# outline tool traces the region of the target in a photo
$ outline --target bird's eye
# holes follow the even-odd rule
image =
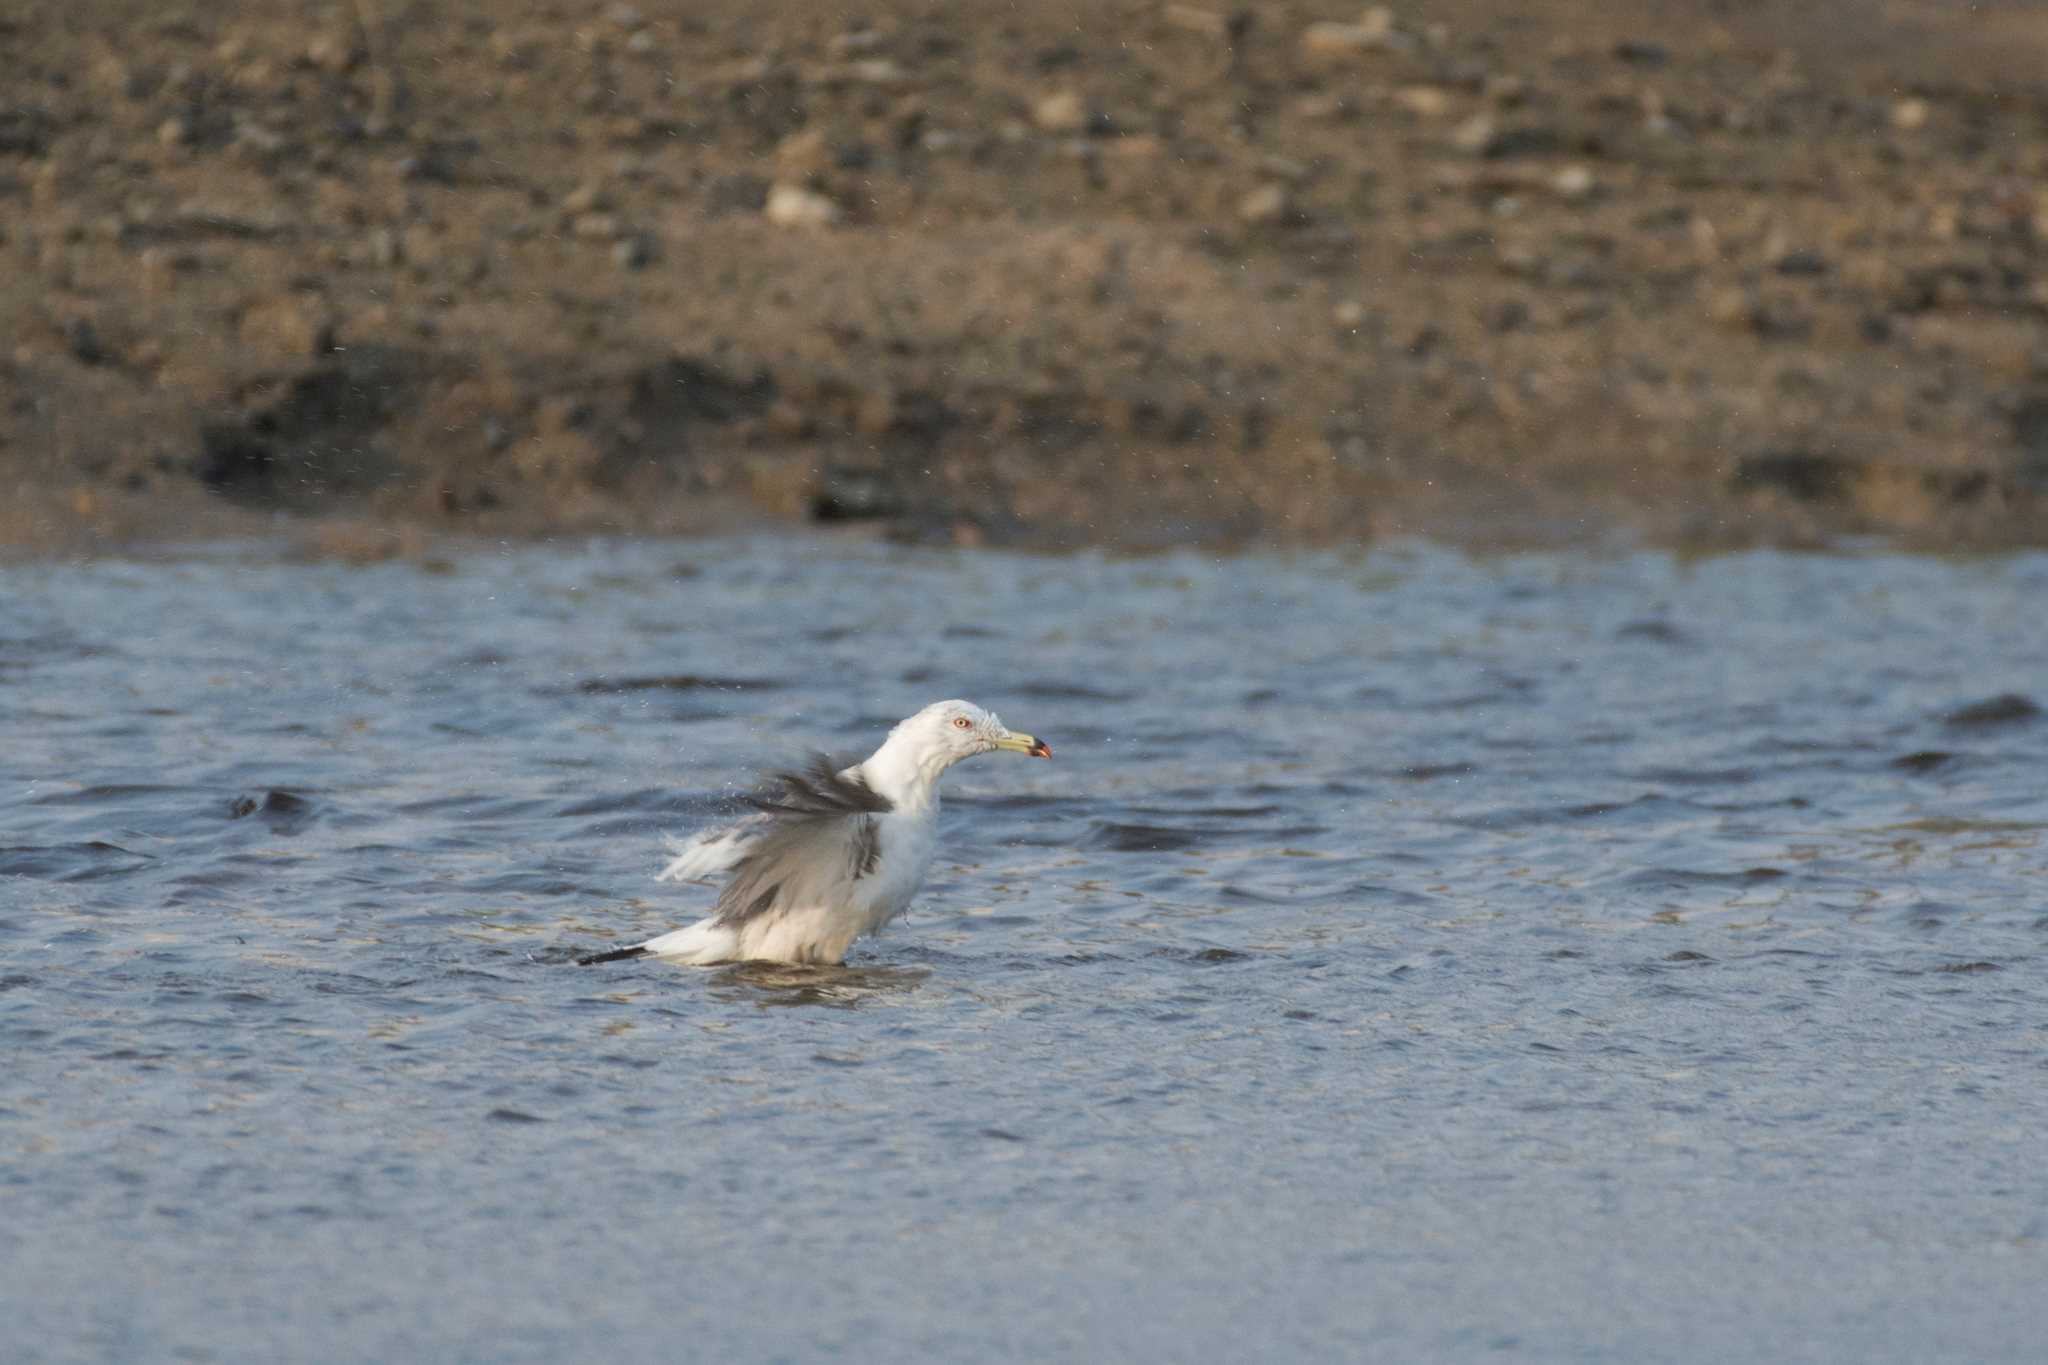
[[[954,718],[953,723],[954,727],[963,730],[970,728],[971,723],[969,719],[964,716]]]

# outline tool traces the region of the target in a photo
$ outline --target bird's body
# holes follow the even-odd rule
[[[816,762],[809,774],[784,774],[779,798],[789,800],[799,782],[808,794],[835,793],[814,804],[839,807],[828,813],[793,817],[825,828],[790,830],[791,816],[765,810],[732,825],[672,845],[672,858],[657,879],[681,882],[724,874],[729,879],[717,912],[697,923],[646,942],[647,954],[693,963],[751,960],[802,963],[838,963],[855,938],[875,931],[905,910],[923,883],[936,849],[937,793],[931,791],[920,805],[911,793],[888,794],[872,785],[860,764],[838,773]],[[774,881],[775,862],[767,845],[779,836],[789,841],[844,842],[843,860],[816,856],[813,867],[788,869],[795,875]],[[746,913],[763,895],[779,898],[755,913]]]
[[[586,963],[649,955],[687,964],[751,961],[838,964],[855,938],[876,930],[906,909],[921,887],[936,850],[939,777],[958,759],[997,749],[1049,757],[1049,748],[1031,736],[1011,733],[996,717],[966,702],[950,701],[931,705],[897,726],[879,749],[862,763],[838,771],[820,756],[803,772],[782,774],[772,794],[755,799],[756,812],[731,825],[671,844],[672,856],[659,879],[685,881],[723,875],[726,880],[712,914],[694,924],[626,948],[582,959]]]

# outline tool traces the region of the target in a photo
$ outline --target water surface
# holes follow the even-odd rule
[[[1883,556],[1469,558],[1417,546],[1354,556],[1045,558],[778,540],[539,546],[364,568],[296,562],[259,547],[0,571],[0,1302],[10,1360],[1361,1359],[2025,1361],[2048,1335],[2048,790],[2048,557],[1954,563]],[[917,705],[958,694],[1053,742],[1053,764],[985,757],[950,775],[940,862],[919,906],[837,972],[568,965],[570,956],[684,923],[710,893],[653,884],[661,834],[715,816],[763,769],[817,747],[858,755]]]

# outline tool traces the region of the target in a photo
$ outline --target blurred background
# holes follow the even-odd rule
[[[431,531],[688,530],[814,520],[873,520],[906,537],[963,543],[1147,545],[1256,539],[1352,540],[1392,533],[1549,544],[1617,526],[1674,545],[1796,544],[1862,532],[1934,549],[2041,543],[2048,523],[2048,10],[2033,2],[1657,3],[1653,0],[1219,5],[1032,0],[990,8],[895,0],[839,5],[250,0],[229,5],[13,0],[0,27],[0,544],[29,549],[251,531],[287,513],[335,552],[376,557]]]

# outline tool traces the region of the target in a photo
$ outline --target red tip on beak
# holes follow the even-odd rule
[[[1052,751],[1049,745],[1041,739],[1035,741],[1033,745],[1028,751],[1028,756],[1048,759],[1052,758]]]

